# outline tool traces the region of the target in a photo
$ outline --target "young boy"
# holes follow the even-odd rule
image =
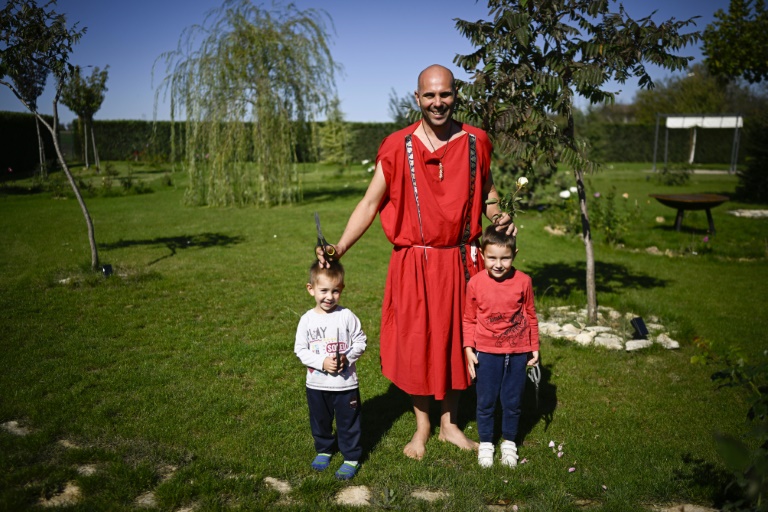
[[[332,262],[329,268],[322,268],[316,260],[310,268],[307,290],[315,301],[315,307],[304,314],[298,324],[294,349],[295,353],[307,368],[306,381],[306,393],[309,409],[311,429],[317,454],[311,465],[316,471],[323,471],[329,466],[331,457],[337,446],[344,458],[344,462],[334,475],[339,480],[349,480],[356,474],[362,453],[360,417],[360,397],[355,363],[366,349],[366,336],[357,317],[349,310],[338,304],[344,285],[344,269],[340,263]],[[335,438],[332,426],[335,415],[338,439]]]
[[[515,238],[498,232],[492,224],[484,232],[481,247],[486,271],[475,275],[469,280],[463,323],[463,339],[470,375],[476,379],[477,405],[477,425],[479,436],[478,462],[481,467],[492,467],[494,452],[494,416],[497,399],[501,398],[502,416],[501,464],[512,467],[516,466],[518,457],[515,441],[519,422],[522,396],[526,382],[526,366],[535,366],[539,359],[539,336],[531,278],[512,266],[517,251]]]

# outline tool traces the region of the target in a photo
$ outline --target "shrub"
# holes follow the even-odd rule
[[[745,126],[746,169],[738,173],[739,184],[736,189],[736,196],[739,200],[747,202],[768,202],[768,113],[763,113],[758,119]]]

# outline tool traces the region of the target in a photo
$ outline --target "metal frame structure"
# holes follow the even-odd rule
[[[743,128],[743,117],[738,114],[722,114],[714,115],[692,114],[665,114],[657,113],[656,118],[656,126],[654,143],[653,172],[656,172],[657,153],[658,147],[659,127],[661,118],[665,118],[665,136],[664,159],[664,168],[667,168],[668,154],[668,149],[669,129],[694,128],[694,149],[695,147],[696,128],[734,128],[734,135],[730,163],[729,173],[733,174],[736,170],[738,156],[739,138],[739,128]]]

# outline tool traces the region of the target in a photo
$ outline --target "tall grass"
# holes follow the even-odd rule
[[[85,228],[73,200],[55,200],[45,193],[0,195],[0,365],[0,423],[17,421],[31,431],[23,437],[0,431],[0,510],[24,510],[75,481],[83,493],[76,510],[133,510],[136,497],[153,490],[158,510],[264,509],[281,503],[289,510],[327,509],[345,484],[311,470],[312,445],[303,390],[304,373],[291,349],[299,316],[313,304],[304,287],[316,237],[312,212],[319,212],[325,236],[335,241],[371,176],[357,168],[345,173],[322,167],[302,170],[303,204],[263,209],[182,207],[185,179],[175,173],[171,188],[155,181],[163,169],[136,168],[132,175],[155,188],[152,194],[89,197],[102,259],[116,270],[110,278],[89,274]],[[746,398],[734,389],[717,389],[709,379],[715,369],[691,364],[696,338],[740,346],[751,358],[762,356],[768,320],[763,312],[768,278],[765,250],[767,220],[731,217],[726,210],[744,205],[728,203],[712,211],[718,231],[709,253],[696,256],[678,250],[692,237],[703,238],[707,219],[688,217],[680,234],[671,228],[675,212],[646,197],[649,192],[667,192],[641,171],[616,168],[591,177],[591,191],[613,185],[641,201],[642,215],[624,247],[597,245],[598,302],[643,316],[657,315],[682,345],[676,352],[655,347],[636,353],[615,352],[545,339],[542,345],[543,379],[538,410],[530,393],[526,396],[519,454],[528,461],[515,469],[480,470],[473,455],[431,439],[424,461],[412,461],[401,454],[414,425],[409,399],[381,376],[378,357],[380,307],[390,248],[377,222],[344,259],[348,281],[341,302],[359,315],[369,336],[369,349],[358,364],[361,385],[365,454],[361,471],[352,483],[370,487],[375,507],[409,510],[479,510],[493,504],[525,510],[650,510],[653,506],[687,502],[721,507],[728,475],[715,450],[714,432],[746,433]],[[533,275],[539,313],[553,305],[585,304],[583,246],[578,239],[547,235],[545,214],[530,210],[520,217],[518,268]],[[733,176],[693,176],[685,191],[731,192],[737,183]],[[460,424],[476,439],[473,392],[462,395]],[[289,503],[262,481],[268,476],[288,481],[293,487]],[[410,496],[420,487],[447,493],[432,504]],[[658,256],[644,251],[650,245],[684,255]],[[558,459],[547,444],[563,444],[564,457]],[[94,466],[94,474],[82,474],[83,466]]]

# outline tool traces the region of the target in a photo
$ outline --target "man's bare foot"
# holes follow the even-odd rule
[[[464,450],[477,450],[479,445],[480,444],[466,437],[464,433],[454,424],[450,423],[446,425],[441,425],[439,436],[439,439],[444,442],[448,442],[453,444]]]
[[[404,448],[403,453],[408,457],[417,460],[421,460],[425,454],[426,450],[426,443],[429,436],[428,434],[425,435],[417,430],[414,434],[411,440]]]

